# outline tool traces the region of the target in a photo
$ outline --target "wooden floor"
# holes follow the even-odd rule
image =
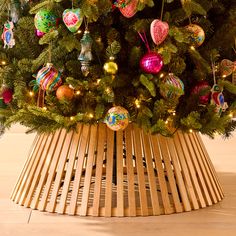
[[[0,139],[0,236],[39,236],[43,235],[84,236],[88,235],[97,236],[115,236],[119,235],[126,236],[133,235],[138,236],[161,235],[159,236],[171,235],[212,236],[223,236],[221,235],[236,236],[236,133],[234,138],[224,141],[219,137],[213,141],[204,137],[203,139],[218,173],[223,186],[226,197],[223,201],[218,204],[211,207],[196,211],[165,216],[149,217],[123,218],[108,218],[78,217],[66,216],[39,212],[26,209],[12,203],[9,199],[10,194],[27,155],[28,150],[35,135],[27,135],[22,134],[22,129],[17,127]]]

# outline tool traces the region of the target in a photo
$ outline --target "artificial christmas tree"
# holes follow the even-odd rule
[[[134,135],[129,135],[132,142],[133,169],[138,164],[139,172],[148,165],[145,175],[159,177],[160,166],[156,168],[155,157],[155,147],[150,140],[157,135],[176,138],[176,133],[192,136],[192,132],[199,132],[213,137],[217,133],[229,136],[236,126],[236,122],[232,120],[232,115],[235,110],[236,87],[232,82],[232,75],[235,76],[235,42],[236,28],[234,27],[236,6],[233,0],[165,0],[161,1],[143,0],[119,0],[115,1],[105,0],[98,1],[84,0],[79,1],[47,0],[38,1],[16,0],[1,1],[0,23],[3,27],[2,37],[3,41],[0,51],[1,64],[0,71],[0,83],[13,91],[13,99],[7,104],[3,103],[0,110],[0,121],[6,128],[17,121],[29,128],[29,132],[36,131],[48,141],[52,135],[58,135],[62,132],[79,132],[83,124],[89,130],[98,129],[105,122],[110,128],[115,127],[116,133],[112,137],[115,146],[120,145],[120,153],[126,161],[126,130],[122,131],[130,121]],[[39,198],[44,185],[47,181],[48,169],[45,169],[44,176],[40,179],[42,168],[37,165],[39,159],[31,157],[30,161],[38,167],[38,175],[34,186],[41,184],[37,193]],[[125,168],[121,162],[113,167],[115,175],[111,185],[121,187],[120,171]],[[196,162],[193,168],[179,161],[181,167],[179,171],[185,176],[183,182],[189,184],[185,173],[190,170],[199,174]],[[108,150],[113,150],[112,158],[117,156],[115,149],[110,148],[109,140],[92,149],[96,155],[97,149],[103,145],[105,156],[108,156]],[[178,152],[178,144],[175,150],[164,152],[163,158],[170,152],[171,165],[167,164],[163,160],[164,172],[172,169],[173,153]],[[196,154],[200,140],[195,147],[185,140],[192,159],[198,158]],[[137,174],[143,188],[140,193],[140,201],[144,205],[142,195],[147,189],[143,175]],[[218,184],[212,169],[205,174],[216,180],[211,184]],[[90,178],[85,178],[87,200],[90,183]],[[215,193],[220,196],[214,203],[222,199],[221,189],[214,189]],[[64,172],[68,179],[76,178],[72,172]],[[90,161],[89,173],[93,172],[92,164],[99,156]],[[56,150],[63,137],[53,142]],[[90,150],[90,140],[81,147]],[[137,155],[147,159],[147,163],[139,159]],[[72,152],[77,153],[78,145],[76,144]],[[51,181],[56,177],[58,172],[54,171]],[[65,94],[65,89],[61,92],[62,85],[70,94]],[[149,154],[143,154],[149,145]],[[35,192],[29,192],[28,201]],[[166,182],[170,181],[169,176],[165,174]],[[17,185],[15,191],[25,186]],[[81,161],[79,168],[86,168]],[[140,127],[143,131],[136,131],[136,126]],[[26,171],[24,179],[31,173]],[[195,187],[198,180],[193,177]],[[64,155],[69,155],[69,148]],[[23,204],[25,195],[21,196]],[[79,138],[70,142],[78,142]],[[43,204],[47,204],[46,196]],[[51,151],[46,148],[46,154]],[[65,195],[62,201],[67,201]],[[117,135],[124,138],[117,139]],[[136,151],[139,144],[140,151]],[[69,99],[63,99],[66,95]],[[60,168],[64,168],[65,163]]]

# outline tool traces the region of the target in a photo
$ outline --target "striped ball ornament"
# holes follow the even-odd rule
[[[47,65],[40,70],[39,71],[37,74],[36,80],[41,89],[45,91],[53,91],[57,89],[62,83],[61,74],[51,63],[47,63]]]
[[[171,73],[164,77],[163,84],[164,85],[160,87],[160,93],[164,98],[169,99],[177,97],[179,97],[184,94],[184,85],[182,81],[176,76],[172,73]]]

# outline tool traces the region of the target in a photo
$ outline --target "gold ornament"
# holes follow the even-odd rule
[[[109,61],[105,63],[103,69],[104,67],[104,71],[109,74],[115,75],[116,74],[118,70],[118,66],[117,63],[116,63],[113,61]]]

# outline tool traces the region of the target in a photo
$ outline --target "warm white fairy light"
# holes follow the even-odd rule
[[[44,106],[42,109],[45,111],[47,110],[47,107]]]
[[[32,91],[30,91],[29,94],[30,97],[33,97],[34,96],[34,92]]]
[[[136,98],[135,103],[136,107],[138,108],[142,107],[140,105],[140,101],[137,99]]]
[[[196,47],[192,46],[189,48],[194,51],[196,49],[194,48]]]
[[[190,131],[188,132],[193,133],[193,130],[191,129],[188,130]]]
[[[163,78],[164,77],[164,73],[161,73],[160,76],[160,78]]]
[[[74,121],[75,119],[74,115],[73,117],[72,115],[70,118],[71,121]]]
[[[88,117],[92,119],[94,117],[93,113],[89,113],[88,116]]]
[[[79,90],[78,89],[75,93],[77,96],[81,94],[81,91]]]

